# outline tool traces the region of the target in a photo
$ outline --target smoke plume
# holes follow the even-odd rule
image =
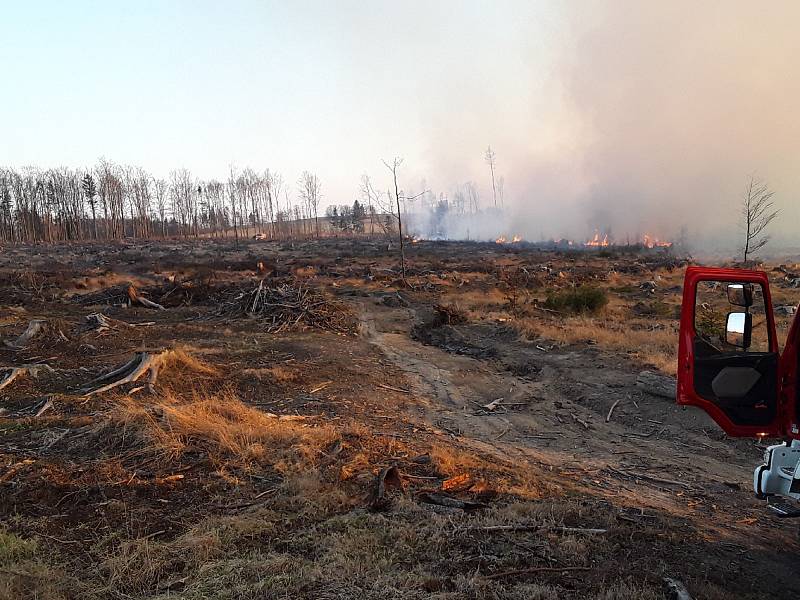
[[[796,65],[800,41],[795,29],[800,19],[800,3],[689,2],[633,2],[569,3],[546,87],[551,97],[537,100],[537,116],[491,106],[496,115],[482,114],[481,126],[459,132],[460,149],[469,138],[477,147],[477,133],[497,137],[498,172],[505,176],[505,221],[484,220],[481,234],[486,238],[517,232],[532,240],[565,236],[584,240],[595,229],[610,230],[618,240],[647,232],[664,237],[672,236],[685,225],[696,247],[732,249],[738,244],[740,199],[751,175],[764,179],[775,192],[775,204],[783,212],[772,228],[776,245],[791,243],[800,208],[794,197],[800,189],[800,171],[796,167],[800,130],[797,108],[800,97],[800,71]],[[478,171],[486,204],[488,171]],[[444,171],[455,171],[442,159]],[[482,169],[476,160],[470,168]]]

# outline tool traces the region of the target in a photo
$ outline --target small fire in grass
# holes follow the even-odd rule
[[[523,241],[522,237],[518,235],[514,235],[510,241],[506,236],[502,236],[498,237],[495,241],[496,244],[510,244],[508,243],[514,244],[519,243]]]
[[[584,243],[584,246],[589,247],[606,247],[610,245],[609,235],[605,234],[601,237],[600,233],[596,229],[593,238]]]
[[[644,234],[642,244],[645,247],[650,249],[655,248],[668,248],[672,246],[672,242],[661,241],[656,237]]]

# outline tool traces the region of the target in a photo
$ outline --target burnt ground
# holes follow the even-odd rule
[[[342,240],[295,243],[205,241],[4,248],[0,264],[0,339],[14,340],[33,318],[47,320],[46,331],[21,350],[0,346],[0,367],[46,362],[55,373],[22,378],[0,391],[0,597],[185,598],[311,597],[486,598],[668,598],[664,577],[680,579],[696,598],[795,598],[800,592],[794,573],[798,553],[797,528],[770,515],[750,491],[751,474],[764,449],[754,440],[730,440],[702,412],[684,409],[635,387],[638,372],[657,368],[647,351],[622,350],[614,337],[550,339],[546,333],[587,325],[538,310],[536,299],[566,284],[589,282],[615,295],[604,319],[613,330],[620,310],[645,311],[642,339],[674,336],[681,264],[661,255],[570,255],[482,244],[422,243],[409,248],[409,288],[400,281],[395,254],[381,242]],[[299,286],[322,293],[346,328],[298,323],[274,333],[274,322],[225,310],[236,294],[256,289],[262,280],[266,286]],[[87,397],[80,389],[87,381],[127,360],[135,352],[177,349],[183,357],[165,367],[153,389],[135,383]],[[434,324],[433,305],[495,294],[494,304],[475,304],[460,324]],[[370,502],[378,472],[396,465],[404,487],[382,503]],[[166,310],[123,306],[128,282]],[[87,330],[85,316],[101,312],[113,320],[110,331]],[[659,281],[658,298],[639,290],[640,281]]]

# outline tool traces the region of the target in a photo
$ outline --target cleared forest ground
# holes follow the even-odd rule
[[[795,598],[800,592],[796,578],[797,530],[769,515],[750,490],[749,481],[763,450],[752,440],[730,440],[702,413],[645,393],[634,384],[640,371],[674,372],[683,263],[661,252],[552,253],[525,246],[422,242],[408,246],[408,286],[400,280],[397,255],[385,242],[344,240],[287,243],[198,241],[5,247],[0,258],[0,340],[0,367],[50,366],[21,373],[0,392],[0,598],[642,598],[669,598],[664,577],[681,580],[696,598]],[[558,310],[558,293],[582,287],[603,289],[608,303],[591,315]],[[130,371],[104,376],[144,356],[159,357],[157,370],[98,393]],[[776,304],[795,302],[797,290],[781,288],[782,272],[774,271]],[[27,341],[24,335],[32,321],[41,323]]]

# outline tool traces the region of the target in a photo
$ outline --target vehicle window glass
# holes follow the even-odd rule
[[[752,305],[746,308],[729,303],[728,285],[735,282],[701,281],[698,285],[696,294],[695,315],[694,325],[696,334],[711,346],[720,352],[769,352],[769,329],[766,315],[763,285],[753,283]],[[752,320],[752,332],[750,348],[744,348],[728,343],[732,336],[726,336],[726,328],[729,313],[750,313]]]

